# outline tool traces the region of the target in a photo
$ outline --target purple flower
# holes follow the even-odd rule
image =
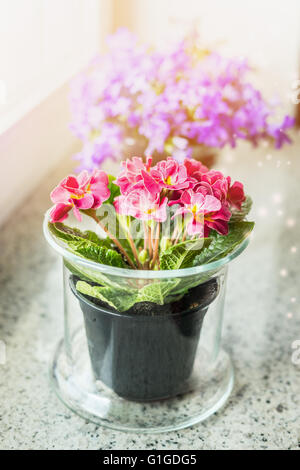
[[[270,135],[274,138],[275,142],[275,146],[277,149],[281,148],[284,143],[291,143],[291,140],[288,135],[284,131],[291,128],[295,125],[295,119],[289,116],[285,116],[285,117],[281,125],[269,125],[268,128],[268,135]]]
[[[126,135],[141,136],[146,143],[145,150],[147,154],[155,152],[174,151],[179,161],[191,154],[190,144],[196,143],[209,147],[235,146],[238,140],[246,140],[256,147],[262,139],[270,139],[278,149],[285,143],[291,142],[287,132],[294,124],[294,120],[287,115],[281,124],[271,123],[272,107],[263,98],[261,94],[247,79],[249,67],[244,59],[227,59],[214,52],[200,51],[195,37],[191,36],[177,43],[167,50],[153,50],[146,45],[140,44],[136,37],[123,27],[108,38],[108,53],[93,60],[89,72],[76,78],[72,84],[71,91],[72,131],[83,141],[83,149],[77,156],[83,168],[101,164],[107,158],[120,158]],[[185,139],[188,144],[185,148],[177,148],[175,144],[176,138]]]

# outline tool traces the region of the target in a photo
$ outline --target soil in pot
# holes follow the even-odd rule
[[[173,397],[186,391],[188,381],[191,376],[204,317],[207,312],[209,306],[217,296],[219,289],[218,280],[214,278],[192,289],[180,300],[162,306],[149,302],[141,302],[134,305],[130,310],[120,313],[113,309],[105,303],[77,292],[75,287],[77,279],[73,274],[70,278],[71,289],[78,299],[83,313],[91,364],[95,379],[101,381],[118,395],[129,400],[140,401],[156,400]]]

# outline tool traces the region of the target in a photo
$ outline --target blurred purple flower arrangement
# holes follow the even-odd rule
[[[245,140],[256,146],[263,140],[268,140],[277,148],[291,141],[286,131],[294,126],[294,120],[287,115],[280,124],[272,122],[273,109],[269,106],[260,93],[247,79],[247,73],[250,69],[246,62],[238,59],[227,59],[214,52],[207,51],[199,48],[195,37],[186,38],[167,51],[151,49],[148,45],[141,45],[135,36],[125,29],[121,29],[108,38],[108,53],[95,59],[88,72],[77,77],[72,83],[71,92],[72,130],[83,142],[83,149],[76,157],[80,162],[80,169],[92,169],[99,166],[106,158],[121,159],[127,156],[124,148],[132,146],[132,153],[145,153],[147,155],[161,155],[161,159],[171,155],[180,162],[193,156],[193,148],[222,148],[227,144],[234,148],[239,140]],[[134,146],[138,141],[140,146],[137,152]]]

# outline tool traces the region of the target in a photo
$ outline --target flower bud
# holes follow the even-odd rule
[[[143,264],[145,263],[148,258],[148,254],[147,250],[144,249],[139,253],[138,258],[139,256],[139,261]]]
[[[165,237],[164,236],[161,240],[160,245],[161,251],[165,251],[171,246],[171,242],[170,239],[169,239]]]

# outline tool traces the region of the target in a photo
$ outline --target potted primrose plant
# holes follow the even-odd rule
[[[70,175],[63,179],[50,195],[55,206],[46,214],[44,228],[47,241],[63,256],[65,288],[65,336],[64,347],[54,361],[53,375],[59,394],[73,409],[95,421],[120,429],[160,430],[181,427],[203,419],[218,408],[230,392],[232,385],[232,372],[227,359],[220,362],[219,346],[227,264],[245,248],[254,223],[246,220],[252,200],[244,194],[243,185],[215,170],[210,170],[198,161],[187,159],[181,164],[171,157],[153,166],[149,156],[144,164],[142,158],[134,157],[122,163],[121,171],[117,179],[96,168],[91,174],[84,170],[77,176]],[[192,392],[198,401],[203,386],[207,392],[196,415],[188,418],[173,416],[168,425],[165,412],[153,417],[152,403],[165,403],[177,399],[192,400],[188,397]],[[124,404],[150,406],[149,416],[129,418]],[[82,320],[79,344],[77,338],[79,316]],[[211,388],[218,383],[218,373],[220,380],[218,392],[210,393]],[[115,405],[107,409],[102,402],[104,398]],[[72,214],[71,223],[66,225],[65,221]],[[71,365],[68,373],[65,368],[67,361]]]

